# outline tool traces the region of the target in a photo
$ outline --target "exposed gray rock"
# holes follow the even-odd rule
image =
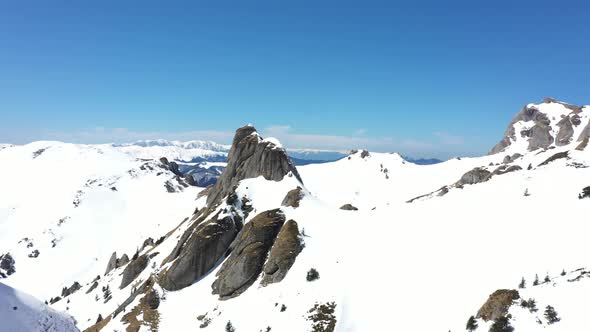
[[[244,226],[237,236],[231,247],[232,252],[221,268],[217,273],[217,278],[212,286],[213,294],[218,294],[221,299],[228,299],[239,295],[252,285],[262,271],[264,263],[268,253],[285,221],[285,215],[278,209],[260,213]]]
[[[300,200],[304,197],[304,195],[301,187],[298,186],[297,188],[290,191],[287,194],[283,200],[281,204],[282,206],[291,207],[295,207],[295,208],[299,207]]]
[[[576,150],[582,151],[587,147],[589,140],[589,138],[584,138],[576,148]]]
[[[251,126],[245,126],[237,130],[228,157],[228,163],[226,168],[207,197],[207,203],[210,207],[221,201],[226,195],[233,191],[234,188],[241,180],[261,176],[268,180],[279,181],[290,173],[302,182],[296,168],[286,153],[284,149],[276,147],[272,142],[262,141],[255,128]]]
[[[146,295],[143,299],[144,303],[146,303],[149,307],[149,308],[153,310],[158,309],[158,308],[160,304],[160,299],[158,294],[155,290],[151,289]]]
[[[168,270],[164,272],[159,282],[162,287],[172,291],[184,288],[201,278],[216,266],[223,257],[227,254],[229,246],[236,236],[241,226],[240,221],[234,221],[234,216],[229,216],[219,220],[216,215],[211,219],[199,224],[194,228],[190,228],[184,233],[176,247],[167,260],[175,260]]]
[[[494,170],[493,175],[501,175],[512,172],[522,170],[522,167],[515,165],[509,166],[503,165]]]
[[[15,273],[16,272],[15,265],[15,261],[11,255],[10,253],[5,253],[7,254],[0,255],[0,279],[11,275]]]
[[[342,210],[355,211],[356,211],[359,209],[354,206],[350,204],[345,204],[339,208]]]
[[[147,267],[149,260],[146,255],[142,255],[137,258],[129,263],[124,270],[123,273],[121,284],[119,288],[122,289],[126,287],[133,282],[142,271]]]
[[[297,256],[301,251],[303,247],[301,241],[297,223],[293,220],[288,220],[282,227],[269,253],[268,259],[263,268],[264,274],[260,285],[265,286],[272,283],[277,283],[282,281],[295,261]]]
[[[118,258],[117,267],[120,267],[126,265],[130,260],[127,254],[123,254],[123,255],[119,260]]]
[[[569,144],[572,139],[574,132],[573,125],[571,120],[569,116],[566,116],[557,123],[559,130],[555,142],[557,146],[561,146]]]
[[[567,158],[568,156],[568,151],[562,151],[564,152],[560,152],[553,155],[537,166],[543,166],[548,164],[558,159]]]
[[[150,237],[144,241],[140,250],[141,251],[142,251],[149,246],[154,246],[154,242],[153,238]]]
[[[478,167],[477,167],[473,169],[464,174],[458,182],[459,185],[474,184],[484,182],[490,179],[492,175],[492,173],[485,169]]]
[[[189,185],[192,186],[196,186],[197,184],[193,176],[189,174],[184,177],[184,181]]]
[[[361,158],[363,159],[369,156],[370,156],[370,154],[368,150],[363,150],[361,153]]]
[[[581,142],[590,138],[590,119],[587,125],[586,125],[579,136],[577,140],[579,142]]]
[[[528,150],[533,151],[541,148],[545,149],[549,147],[554,141],[554,139],[550,132],[552,127],[544,122],[537,122],[531,129],[531,135],[529,141]]]
[[[108,273],[116,268],[117,268],[117,259],[116,252],[113,252],[108,262],[104,275],[108,274]]]
[[[476,317],[482,319],[487,322],[492,320],[492,321],[505,316],[508,312],[509,308],[515,303],[513,302],[520,298],[519,292],[515,290],[510,290],[502,289],[496,291],[490,295],[488,299],[484,304],[479,310]]]
[[[67,287],[62,288],[61,297],[64,298],[74,293],[80,289],[81,289],[82,286],[76,281],[69,288]]]

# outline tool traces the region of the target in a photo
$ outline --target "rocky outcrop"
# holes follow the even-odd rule
[[[284,150],[271,142],[262,140],[253,126],[245,126],[237,130],[228,157],[228,163],[226,168],[209,194],[207,201],[208,206],[212,206],[219,202],[234,189],[241,180],[261,176],[268,180],[279,181],[289,174],[296,177],[301,183],[302,181],[296,168]]]
[[[533,151],[541,148],[546,149],[554,142],[554,138],[551,134],[551,128],[548,121],[541,121],[537,122],[530,130],[530,135],[528,149],[529,151]]]
[[[232,252],[221,268],[217,273],[217,278],[212,286],[213,294],[218,294],[221,299],[228,299],[239,295],[252,285],[262,271],[264,263],[268,253],[285,221],[285,215],[278,209],[260,213],[244,226],[237,236],[230,249]]]
[[[197,183],[192,175],[188,174],[190,175],[186,175],[184,178],[185,183],[186,183],[191,186],[196,186],[197,184]]]
[[[0,255],[0,279],[5,278],[15,273],[16,272],[15,265],[15,261],[11,255],[10,253],[5,253],[7,254]]]
[[[549,163],[559,159],[566,158],[568,157],[568,151],[562,151],[564,152],[560,152],[553,155],[537,166],[543,166],[549,164]]]
[[[106,275],[117,267],[117,261],[116,252],[113,252],[108,262],[104,275]]]
[[[170,171],[174,174],[178,176],[182,176],[183,175],[181,171],[180,173],[179,166],[176,162],[169,162],[167,158],[165,157],[160,158],[160,160],[161,164],[164,166],[162,167]]]
[[[475,184],[487,181],[492,177],[492,173],[483,168],[477,167],[465,173],[460,179],[457,184],[461,186],[468,184]]]
[[[578,196],[579,199],[587,198],[590,198],[590,186],[586,186],[588,187],[583,188],[582,193],[581,192]]]
[[[522,170],[522,167],[521,167],[517,165],[513,165],[508,167],[507,165],[502,165],[493,171],[492,175],[501,175],[512,172]]]
[[[123,256],[119,259],[117,263],[117,267],[120,267],[126,265],[130,260],[127,254],[123,254]]]
[[[585,138],[584,138],[576,148],[576,150],[581,151],[582,151],[587,147],[589,140],[589,138],[587,137]]]
[[[67,287],[62,288],[61,297],[64,298],[74,293],[83,287],[76,281],[69,288]]]
[[[121,284],[119,288],[122,289],[126,287],[133,282],[142,271],[147,267],[149,260],[146,255],[142,255],[136,259],[131,261],[126,267],[123,272]]]
[[[513,302],[521,298],[517,290],[510,290],[502,289],[496,291],[490,295],[488,299],[484,304],[479,310],[476,317],[484,320],[485,321],[492,321],[505,316],[508,312],[509,308],[515,303]]]
[[[510,163],[523,156],[519,153],[514,153],[512,156],[508,155],[505,156],[503,160],[503,163],[506,164]]]
[[[290,191],[287,194],[283,200],[281,204],[282,206],[298,208],[299,206],[300,201],[304,196],[304,195],[301,187],[297,187],[297,188]]]
[[[586,125],[578,137],[577,141],[580,142],[584,141],[585,139],[587,142],[590,137],[590,119],[587,125]]]
[[[195,227],[189,229],[184,233],[176,247],[167,260],[175,260],[169,269],[165,271],[160,279],[160,285],[164,288],[172,291],[181,289],[188,286],[205,275],[218,264],[218,263],[226,254],[231,243],[234,239],[240,229],[241,225],[239,221],[234,221],[234,216],[228,216],[218,220],[216,215],[209,220],[199,224]]]
[[[358,209],[358,208],[350,204],[345,204],[339,208],[342,210],[355,211],[359,210]]]
[[[574,133],[573,124],[569,116],[566,116],[557,123],[559,130],[557,134],[555,142],[557,146],[561,146],[569,144],[571,141]]]
[[[269,253],[268,259],[263,268],[263,276],[261,281],[261,285],[264,286],[274,283],[281,282],[287,274],[303,247],[300,237],[299,229],[297,223],[293,220],[288,220],[282,227]]]

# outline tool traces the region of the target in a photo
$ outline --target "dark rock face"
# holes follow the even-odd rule
[[[153,238],[149,237],[151,238],[149,238],[145,240],[144,241],[140,250],[141,251],[149,246],[154,246],[154,242]]]
[[[459,185],[471,184],[475,184],[483,182],[489,180],[492,175],[492,173],[482,168],[477,167],[468,172],[464,174],[458,182]]]
[[[370,154],[368,150],[363,150],[361,153],[361,158],[363,159],[370,156]]]
[[[339,208],[342,210],[355,211],[356,211],[359,209],[354,206],[350,204],[345,204]]]
[[[301,187],[297,187],[297,188],[290,191],[289,191],[284,199],[281,204],[282,206],[291,207],[295,207],[295,208],[299,207],[300,200],[302,199],[304,195]]]
[[[505,156],[503,160],[503,163],[506,164],[510,163],[523,156],[519,153],[514,153],[512,156],[508,155]]]
[[[11,253],[5,253],[7,254],[0,255],[0,279],[11,275],[16,272],[15,265],[15,261],[11,255],[9,254]]]
[[[158,308],[160,304],[160,299],[158,294],[155,290],[151,289],[142,300],[153,310],[158,309]]]
[[[113,252],[108,262],[104,275],[107,275],[108,273],[116,268],[117,268],[117,261],[116,252]]]
[[[239,295],[253,284],[262,271],[266,257],[278,234],[285,221],[285,215],[278,209],[263,212],[256,216],[248,223],[244,227],[239,233],[230,248],[232,251],[229,257],[224,263],[218,272],[216,281],[212,284],[213,294],[218,294],[221,299],[228,299]]]
[[[568,156],[568,151],[563,151],[565,152],[560,152],[555,154],[537,166],[543,166],[548,164],[558,159],[567,158]]]
[[[294,175],[300,182],[302,182],[295,166],[282,148],[278,148],[272,143],[262,141],[255,128],[251,126],[245,126],[237,130],[228,157],[228,163],[226,168],[211,191],[207,199],[207,203],[210,207],[221,201],[223,197],[230,193],[233,189],[241,180],[261,176],[268,180],[279,181],[285,176],[290,173]]]
[[[490,295],[488,299],[484,304],[479,310],[476,317],[484,320],[485,321],[495,320],[506,315],[509,309],[515,301],[521,298],[517,290],[510,290],[502,289],[496,291]]]
[[[234,221],[233,217],[229,216],[219,220],[216,216],[211,219],[198,225],[194,229],[190,228],[184,233],[176,247],[168,258],[171,260],[176,259],[170,267],[163,275],[160,280],[160,285],[164,288],[171,291],[182,289],[188,286],[205,275],[218,264],[218,263],[226,254],[231,243],[237,234],[241,225],[238,221]]]
[[[268,259],[263,268],[264,275],[261,281],[261,285],[264,286],[282,281],[295,261],[302,249],[299,231],[297,223],[293,220],[289,220],[282,227],[269,253]]]
[[[127,254],[123,254],[123,255],[119,260],[118,258],[117,267],[120,267],[126,265],[130,260]]]
[[[74,293],[80,289],[81,289],[82,286],[77,282],[74,282],[69,288],[67,287],[62,288],[61,297],[64,298]]]
[[[554,139],[550,133],[551,128],[550,125],[543,122],[537,122],[531,129],[531,136],[529,142],[528,150],[533,151],[542,148],[544,149],[549,147],[554,141]]]
[[[559,130],[555,142],[557,146],[561,146],[569,144],[571,141],[574,133],[573,124],[569,116],[566,116],[557,123]]]
[[[189,185],[192,186],[196,186],[197,184],[193,176],[189,174],[184,177],[184,181]]]
[[[581,151],[582,151],[587,147],[589,140],[589,138],[584,138],[576,148],[576,150]]]
[[[582,193],[579,194],[578,198],[581,199],[586,198],[590,198],[590,186],[583,188]]]
[[[142,271],[147,267],[149,260],[147,256],[143,255],[137,258],[129,263],[124,270],[122,279],[121,284],[119,288],[122,289],[126,287],[133,282]]]

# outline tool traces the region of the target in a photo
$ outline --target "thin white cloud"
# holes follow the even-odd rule
[[[367,133],[367,130],[363,128],[360,128],[356,130],[355,133],[357,135],[363,135]]]

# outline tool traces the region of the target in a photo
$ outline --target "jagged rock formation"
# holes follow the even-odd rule
[[[512,156],[508,155],[505,156],[503,160],[503,163],[506,164],[513,162],[523,156],[519,153],[514,153]]]
[[[558,159],[567,158],[569,153],[567,152],[569,151],[562,151],[564,152],[560,152],[553,155],[544,161],[540,164],[537,166],[543,166],[548,164]]]
[[[202,223],[197,223],[196,227],[188,229],[183,235],[168,259],[169,261],[175,260],[168,270],[164,273],[160,280],[160,285],[167,290],[178,290],[190,285],[195,281],[199,279],[215,267],[219,260],[224,257],[231,243],[237,234],[241,226],[240,221],[234,221],[235,216],[228,216],[221,219],[216,215],[211,219]]]
[[[299,207],[300,200],[304,197],[304,195],[301,187],[297,187],[297,188],[290,191],[287,194],[283,200],[281,204],[282,206],[291,207],[295,207],[295,208]]]
[[[477,314],[476,318],[480,318],[486,321],[495,320],[506,315],[509,309],[515,301],[520,298],[519,292],[515,290],[500,289],[491,294],[488,299],[484,304],[479,310]]]
[[[303,247],[301,242],[298,224],[293,220],[289,220],[282,227],[269,253],[268,259],[263,268],[263,277],[261,281],[261,285],[264,286],[282,281],[287,274]]]
[[[278,209],[262,212],[247,223],[237,236],[230,248],[231,254],[218,272],[216,281],[212,284],[213,294],[218,294],[221,299],[228,299],[239,295],[252,285],[261,272],[268,253],[285,221],[285,215]]]
[[[559,146],[567,145],[571,142],[574,132],[573,124],[571,118],[568,116],[566,116],[557,123],[557,127],[560,127],[556,139],[556,145]]]
[[[280,181],[289,173],[296,177],[301,183],[302,181],[294,165],[283,149],[276,146],[271,142],[262,140],[253,126],[245,126],[237,130],[228,157],[228,163],[226,168],[209,194],[207,201],[208,206],[212,206],[220,201],[224,197],[232,191],[233,189],[241,180],[261,176],[268,180]]]
[[[495,169],[492,173],[492,175],[501,175],[512,172],[522,170],[522,167],[521,167],[517,165],[508,166],[506,165],[502,165]]]
[[[76,281],[69,288],[67,287],[62,288],[61,297],[64,298],[74,293],[80,289],[81,289],[82,286]]]
[[[134,281],[137,277],[148,265],[149,259],[146,255],[142,255],[136,259],[131,261],[126,267],[123,272],[123,275],[120,287],[118,288],[122,289],[126,287]]]
[[[115,269],[123,266],[129,262],[129,259],[126,253],[121,258],[117,258],[116,252],[113,252],[108,262],[104,275],[106,275],[110,272]]]

